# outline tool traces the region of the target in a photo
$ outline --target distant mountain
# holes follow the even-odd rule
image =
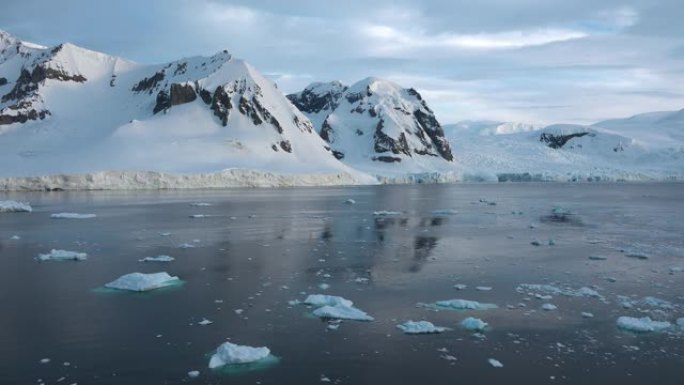
[[[309,117],[324,140],[328,143],[336,157],[355,167],[363,169],[376,169],[378,163],[395,164],[384,169],[427,171],[451,163],[454,158],[448,141],[441,126],[423,98],[416,90],[403,88],[392,82],[376,78],[367,78],[356,83],[349,87],[338,82],[324,83],[313,83],[301,92],[287,96],[292,103]]]
[[[676,111],[654,112],[636,115],[628,118],[608,120],[596,123],[592,126],[608,132],[631,137],[640,145],[651,148],[658,148],[681,147],[684,143],[684,109]]]
[[[544,127],[543,125],[515,122],[507,122],[483,120],[479,121],[465,120],[467,121],[461,121],[454,124],[444,125],[444,131],[449,134],[458,135],[464,133],[468,134],[487,135],[502,135],[533,131],[539,130]]]
[[[213,172],[229,168],[242,168],[282,173],[357,173],[336,159],[306,116],[294,107],[275,85],[244,61],[233,58],[226,50],[209,57],[194,57],[159,65],[140,65],[124,59],[88,50],[68,43],[49,48],[23,42],[2,31],[0,40],[0,176],[40,175],[90,172],[108,170],[163,171],[181,173]]]

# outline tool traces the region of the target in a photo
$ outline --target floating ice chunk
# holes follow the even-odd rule
[[[195,248],[196,247],[192,244],[188,243],[185,243],[178,245],[178,248],[183,249]]]
[[[65,260],[82,261],[87,259],[87,255],[86,253],[70,251],[53,249],[49,253],[45,254],[39,254],[38,260],[42,261],[55,260]]]
[[[679,317],[676,321],[677,326],[681,327],[679,328],[684,328],[684,317],[680,318]]]
[[[270,355],[270,350],[266,347],[254,347],[237,345],[229,342],[226,342],[217,348],[216,353],[211,358],[209,364],[209,368],[213,369],[228,365],[252,363],[264,359]]]
[[[318,294],[314,294],[308,296],[304,301],[305,304],[312,305],[317,307],[328,306],[335,306],[339,305],[346,306],[352,306],[353,302],[349,300],[342,297],[330,295]]]
[[[213,324],[213,321],[211,321],[205,318],[203,318],[199,323],[198,321],[198,325],[205,326],[212,324]]]
[[[458,284],[454,285],[454,288],[458,290],[463,290],[467,288],[467,285],[463,284]]]
[[[670,322],[664,321],[655,321],[648,317],[638,318],[622,316],[617,319],[617,326],[622,329],[634,332],[639,332],[643,333],[648,332],[656,332],[665,330],[671,327]]]
[[[44,358],[40,360],[41,365],[42,364],[46,364],[51,362],[51,359],[49,358]]]
[[[491,291],[492,289],[492,287],[486,286],[478,286],[477,285],[476,290],[481,291]]]
[[[672,267],[669,269],[670,273],[670,274],[679,273],[684,271],[684,268],[682,267]]]
[[[353,199],[348,199],[344,201],[344,204],[352,205],[356,203],[357,202]]]
[[[195,378],[199,377],[200,373],[199,371],[190,371],[186,374],[191,378]]]
[[[167,272],[162,272],[147,274],[136,272],[132,273],[126,274],[111,282],[106,284],[105,287],[114,289],[141,292],[165,287],[173,285],[179,282],[179,278],[175,276],[170,276]]]
[[[10,239],[11,240],[20,240],[21,238],[21,237],[17,235],[13,235]]]
[[[195,219],[206,218],[213,217],[216,215],[199,214],[194,214],[189,216],[189,217]]]
[[[407,334],[424,334],[441,333],[450,330],[449,328],[436,326],[430,322],[426,321],[410,321],[410,320],[402,324],[396,326],[400,329]]]
[[[653,307],[670,310],[674,308],[674,305],[670,302],[665,300],[650,296],[645,297],[641,299],[632,299],[628,297],[624,296],[618,296],[618,300],[621,306],[628,309],[636,306],[649,307]]]
[[[330,306],[326,305],[317,309],[312,314],[321,318],[344,319],[362,321],[372,321],[375,319],[366,313],[359,309],[349,306],[342,305]]]
[[[593,260],[606,260],[609,259],[605,256],[599,255],[590,255],[588,258],[588,259]]]
[[[547,284],[521,284],[516,289],[517,292],[522,293],[542,293],[554,295],[561,295],[575,297],[590,297],[604,299],[597,291],[588,287],[582,287],[578,289],[573,289],[568,287],[562,288]]]
[[[594,317],[593,313],[587,312],[583,312],[581,313],[582,317],[587,318],[592,318]]]
[[[330,288],[330,285],[326,283],[322,283],[317,286],[322,290],[326,290]]]
[[[432,211],[432,214],[435,215],[454,215],[458,214],[458,211],[454,209],[439,209],[441,210],[436,210]]]
[[[55,219],[86,219],[95,218],[97,214],[88,214],[70,213],[65,212],[61,213],[56,213],[51,215],[50,218]]]
[[[212,206],[212,204],[211,203],[203,202],[193,202],[195,203],[191,203],[190,206],[195,207],[203,207]]]
[[[542,311],[543,310],[548,311],[556,310],[557,308],[557,306],[550,303],[546,303],[541,306]]]
[[[161,256],[150,257],[146,257],[142,259],[138,260],[141,262],[171,262],[175,260],[176,259],[172,257],[167,255],[159,255]]]
[[[393,216],[400,215],[404,214],[402,212],[392,211],[380,210],[382,211],[377,211],[373,212],[373,215],[376,216]]]
[[[434,307],[439,309],[462,310],[485,310],[497,308],[497,305],[493,304],[483,303],[476,301],[460,299],[453,299],[449,300],[444,300],[435,302],[431,307]]]
[[[492,367],[497,368],[502,368],[503,366],[503,364],[499,361],[495,359],[491,358],[487,360],[489,361],[488,362]]]
[[[0,213],[19,212],[32,212],[32,208],[29,203],[13,201],[9,200],[7,201],[0,201]]]
[[[489,324],[485,322],[480,319],[472,317],[468,317],[461,322],[461,326],[468,330],[481,331],[483,331],[488,325]]]

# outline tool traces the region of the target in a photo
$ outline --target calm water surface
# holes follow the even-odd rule
[[[684,384],[684,333],[674,330],[664,333],[636,335],[616,329],[617,316],[645,316],[673,322],[684,314],[684,256],[684,184],[484,184],[480,185],[399,186],[203,191],[38,193],[2,194],[0,198],[32,202],[34,213],[0,214],[0,384],[320,384],[323,377],[340,384]],[[227,373],[207,369],[210,353],[227,339],[239,344],[268,347],[281,360],[273,366]],[[326,330],[327,323],[311,316],[307,306],[287,304],[316,292],[344,296],[376,319],[370,323],[344,321],[338,330]],[[100,288],[117,277],[134,271],[147,272],[166,271],[185,280],[181,287],[141,294],[103,292]],[[545,301],[515,290],[521,283],[548,283],[563,287],[594,287],[605,299],[556,296]],[[499,309],[483,311],[432,311],[415,304],[458,298],[498,304]],[[404,336],[395,326],[407,320],[425,320],[454,329],[440,335]],[[87,252],[90,259],[82,262],[37,262],[34,257],[53,248]],[[616,296],[658,297],[674,304],[668,309],[640,306],[624,310]],[[492,326],[480,336],[460,328],[458,322],[469,316],[481,318]],[[73,220],[49,219],[56,212],[95,213],[95,219]],[[168,264],[140,263],[139,258],[167,254],[177,259]],[[561,207],[574,215],[553,217],[553,208]],[[503,362],[504,368],[494,368],[486,362],[491,357]],[[546,301],[559,307],[554,312],[539,309]],[[401,215],[375,216],[378,210],[399,211]],[[190,370],[202,371],[198,379],[187,378]],[[205,317],[215,323],[204,327],[196,324]],[[204,208],[189,205],[194,202],[212,203]],[[589,260],[590,255],[606,256],[607,260]],[[180,249],[182,243],[192,243],[196,248]],[[455,290],[454,284],[467,284],[466,290]],[[580,312],[593,312],[594,318],[583,318]],[[492,286],[490,291],[475,290],[476,286]],[[208,214],[212,217],[193,219],[193,214]],[[630,258],[636,252],[649,259]],[[343,204],[350,197],[356,204]]]

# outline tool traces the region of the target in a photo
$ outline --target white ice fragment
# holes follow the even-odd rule
[[[479,331],[483,331],[488,325],[489,324],[485,322],[480,319],[472,317],[468,317],[461,322],[461,326],[468,330]]]
[[[146,257],[142,259],[138,260],[141,262],[170,262],[175,260],[176,259],[172,257],[167,255],[158,255],[160,256],[150,257]]]
[[[216,353],[211,358],[209,364],[209,368],[213,369],[228,365],[249,363],[259,361],[269,356],[271,351],[266,347],[254,347],[237,345],[229,342],[226,342],[217,348]]]
[[[352,205],[356,203],[357,202],[353,199],[348,199],[344,201],[345,204]]]
[[[40,360],[41,365],[42,364],[46,364],[51,362],[51,359],[49,358],[44,358]]]
[[[328,306],[335,306],[339,305],[346,306],[352,306],[353,302],[349,300],[342,297],[330,295],[318,294],[312,294],[307,297],[304,301],[305,304],[312,305],[317,307]]]
[[[212,204],[211,203],[203,202],[193,202],[195,203],[191,203],[190,206],[195,207],[203,207],[212,206]]]
[[[684,268],[682,267],[672,267],[669,269],[670,273],[670,274],[679,273],[684,271]]]
[[[14,240],[20,240],[21,238],[21,237],[17,235],[14,235],[9,239]]]
[[[189,243],[183,243],[178,246],[178,248],[183,249],[195,248],[195,246]]]
[[[412,321],[410,320],[402,324],[396,326],[400,329],[407,334],[425,334],[442,333],[451,329],[444,327],[436,326],[430,322],[426,321]]]
[[[404,213],[396,211],[392,211],[380,210],[382,211],[377,211],[373,212],[373,215],[376,216],[392,216],[401,215]]]
[[[458,214],[458,211],[454,209],[439,209],[441,210],[436,210],[432,211],[432,214],[435,215],[454,215]]]
[[[298,300],[290,300],[289,302],[288,300],[288,305],[293,306],[299,305],[302,302]]]
[[[486,286],[478,286],[477,285],[476,290],[481,291],[491,291],[492,289],[492,287]]]
[[[214,217],[214,215],[200,214],[194,214],[189,216],[189,217],[195,219],[205,218]]]
[[[684,317],[680,318],[679,317],[676,321],[677,326],[679,326],[679,327],[684,329]]]
[[[211,321],[205,318],[203,318],[199,323],[198,321],[198,325],[205,326],[212,324],[213,324],[213,321]]]
[[[322,290],[326,290],[330,288],[330,285],[326,283],[322,283],[317,286]]]
[[[503,366],[503,364],[499,361],[495,359],[491,358],[487,360],[489,361],[488,362],[492,367],[497,368],[502,368]]]
[[[587,318],[592,318],[594,317],[593,313],[587,312],[583,312],[581,313],[582,317]]]
[[[551,295],[561,295],[575,297],[591,297],[600,299],[604,299],[602,295],[595,290],[588,287],[582,287],[578,289],[573,289],[568,287],[562,288],[547,284],[521,284],[516,289],[517,292],[522,293],[543,293]]]
[[[546,303],[542,305],[541,308],[542,309],[546,311],[550,311],[558,309],[557,308],[557,306],[550,303]]]
[[[167,272],[162,272],[147,274],[136,272],[124,275],[113,281],[105,285],[105,287],[114,289],[141,292],[165,287],[173,285],[179,282],[179,278],[175,276],[170,276]]]
[[[645,297],[641,299],[632,299],[628,297],[624,296],[618,296],[619,304],[624,308],[628,309],[636,306],[649,307],[653,307],[670,310],[674,308],[674,305],[669,301],[650,296]]]
[[[460,299],[453,299],[449,300],[444,300],[435,302],[433,306],[437,308],[445,309],[466,310],[484,310],[497,308],[497,305],[493,304],[483,303],[476,301]]]
[[[7,201],[0,201],[0,213],[19,212],[32,212],[32,208],[29,203],[13,201],[9,200]]]
[[[51,214],[50,218],[55,219],[88,219],[95,218],[97,214],[86,214],[72,213],[62,212],[64,213],[59,213]]]
[[[190,371],[186,374],[191,378],[195,378],[199,377],[200,373],[199,371]]]
[[[458,290],[463,290],[467,288],[467,285],[463,284],[458,284],[454,285],[454,288]]]
[[[622,316],[617,319],[617,326],[622,329],[634,332],[639,332],[643,333],[648,332],[656,332],[665,330],[671,327],[670,322],[664,321],[655,321],[648,317],[638,318],[632,317]]]
[[[234,310],[235,314],[240,315],[245,311],[242,309],[236,309]]]
[[[361,310],[351,306],[340,305],[330,306],[327,305],[314,310],[313,315],[321,318],[344,319],[362,321],[372,321],[375,319],[366,313]]]
[[[61,260],[59,261],[65,260],[82,261],[87,259],[87,253],[78,252],[63,250],[52,249],[49,253],[45,254],[39,254],[38,260],[42,261],[55,260]]]

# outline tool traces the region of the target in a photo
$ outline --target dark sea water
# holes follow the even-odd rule
[[[646,316],[674,323],[684,312],[684,254],[684,184],[469,184],[461,185],[380,186],[352,188],[247,189],[212,191],[98,192],[1,194],[0,198],[32,202],[34,213],[0,213],[0,384],[324,384],[426,384],[684,384],[684,331],[675,327],[664,333],[634,334],[616,328],[618,316]],[[372,322],[344,321],[337,330],[326,330],[327,323],[310,315],[312,308],[287,303],[317,292],[343,296],[376,319]],[[209,355],[226,339],[239,344],[269,347],[279,361],[271,365],[216,371],[208,370]],[[142,294],[105,291],[101,286],[123,274],[134,272],[167,271],[185,281],[181,286]],[[561,287],[594,287],[605,299],[556,295],[545,301],[515,290],[522,283],[552,284]],[[460,298],[498,304],[498,309],[479,311],[433,311],[415,304]],[[408,320],[427,320],[454,330],[436,335],[405,336],[395,325]],[[35,258],[53,248],[88,252],[88,261],[38,262]],[[616,296],[651,296],[672,302],[667,309],[640,304],[625,310]],[[479,336],[458,326],[469,315],[490,323],[490,328]],[[49,219],[56,212],[95,213],[97,218],[78,220]],[[177,258],[169,264],[137,262],[141,258],[165,254]],[[400,211],[401,215],[375,216],[378,210]],[[489,366],[489,357],[503,362],[503,369]],[[555,311],[540,310],[544,302],[559,306]],[[199,369],[200,377],[191,380],[186,372]],[[196,248],[178,249],[177,245],[191,242]],[[212,203],[204,208],[189,205],[194,202]],[[467,284],[466,290],[455,290],[454,284]],[[213,325],[197,325],[205,316]],[[606,256],[606,260],[589,260],[592,255]],[[204,218],[189,218],[194,214],[216,215]],[[592,312],[595,318],[583,318],[581,312]],[[476,286],[492,286],[490,291],[476,290]],[[448,215],[434,210],[456,210]],[[647,260],[626,255],[642,254]],[[350,197],[356,204],[343,204]]]

